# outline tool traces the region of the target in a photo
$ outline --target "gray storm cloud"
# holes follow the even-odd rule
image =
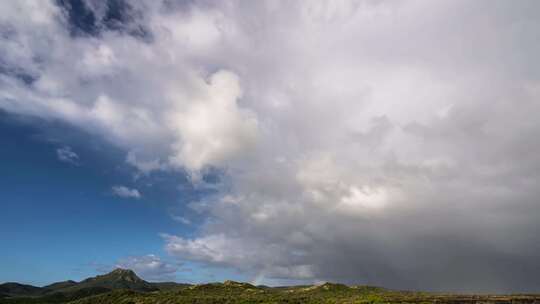
[[[401,288],[459,291],[538,291],[540,258],[540,153],[540,60],[540,4],[535,1],[328,1],[313,2],[247,1],[204,2],[133,1],[133,20],[152,34],[149,40],[115,31],[104,31],[99,37],[73,37],[67,28],[65,11],[48,1],[13,1],[0,4],[1,39],[0,48],[4,73],[0,75],[0,108],[8,112],[64,120],[104,138],[126,150],[126,161],[144,171],[186,168],[197,184],[200,171],[210,166],[223,168],[227,185],[216,195],[190,205],[208,219],[194,238],[163,234],[167,252],[179,259],[235,268],[253,276],[255,282],[276,283],[292,280],[311,282],[326,280]],[[95,1],[87,3],[97,14],[104,9]],[[36,79],[30,84],[20,79],[22,71]]]

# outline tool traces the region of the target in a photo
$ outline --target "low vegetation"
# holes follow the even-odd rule
[[[255,286],[248,283],[229,281],[222,283],[214,283],[195,285],[172,283],[149,283],[137,277],[131,270],[116,270],[108,274],[78,282],[69,281],[52,284],[41,288],[13,283],[0,285],[0,290],[5,296],[0,303],[5,304],[30,303],[49,304],[58,303],[81,304],[177,304],[192,303],[196,304],[269,303],[287,303],[291,304],[312,303],[374,304],[383,303],[400,303],[423,304],[427,303],[450,304],[527,304],[540,303],[540,296],[530,295],[496,296],[482,295],[459,295],[424,293],[388,290],[383,288],[367,286],[349,286],[341,284],[327,283],[321,285],[280,287]]]

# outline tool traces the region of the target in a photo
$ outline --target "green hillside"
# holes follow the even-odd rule
[[[195,286],[174,291],[143,293],[131,291],[116,291],[71,302],[70,304],[183,304],[191,303],[208,304],[224,303],[229,304],[262,303],[266,304],[275,303],[293,303],[300,304],[304,303],[353,304],[402,303],[421,304],[431,303],[444,304],[531,304],[540,302],[540,296],[494,296],[450,295],[392,291],[381,289],[358,287],[350,287],[339,284],[324,284],[319,286],[275,288],[268,288],[245,285],[229,285],[221,283],[215,283]]]
[[[1,293],[7,294],[7,298],[0,299],[0,304],[51,304],[55,303],[74,304],[178,304],[197,303],[201,304],[234,303],[343,303],[369,304],[382,303],[407,303],[424,304],[428,303],[447,304],[533,304],[540,303],[540,296],[532,295],[520,295],[504,296],[443,294],[397,291],[371,286],[348,286],[343,284],[329,283],[318,285],[292,286],[279,287],[257,286],[247,283],[231,281],[193,285],[170,282],[160,283],[152,283],[142,280],[132,270],[118,269],[108,274],[87,279],[80,282],[68,281],[55,283],[42,288],[14,283],[8,283],[0,285]]]
[[[66,303],[78,299],[105,293],[115,290],[129,290],[141,292],[148,292],[169,289],[182,286],[186,286],[186,284],[179,284],[170,282],[166,283],[151,283],[143,280],[136,275],[132,270],[120,269],[117,269],[107,274],[86,279],[80,282],[70,281],[64,281],[55,283],[42,287],[12,283],[0,284],[0,299],[0,303]]]
[[[158,288],[138,277],[132,270],[120,269],[115,269],[115,270],[107,274],[86,279],[75,285],[59,290],[61,292],[68,293],[91,288],[105,288],[113,290],[118,289],[124,289],[145,292],[158,290]]]
[[[50,292],[52,292],[60,290],[74,286],[78,284],[77,282],[70,280],[67,281],[57,282],[43,287],[43,289],[45,289],[49,291]]]
[[[29,285],[16,283],[12,282],[8,282],[0,285],[0,294],[7,296],[30,295],[28,296],[38,295],[40,294],[42,290],[41,288]]]

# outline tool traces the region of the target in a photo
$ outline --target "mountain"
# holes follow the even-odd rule
[[[312,303],[316,304],[327,303],[400,304],[404,303],[419,304],[425,303],[454,304],[462,303],[503,304],[515,303],[524,304],[540,304],[540,295],[467,295],[402,291],[398,291],[372,286],[351,286],[335,283],[327,283],[316,285],[283,286],[279,287],[257,286],[247,283],[231,281],[193,285],[170,282],[152,283],[145,281],[137,276],[133,271],[125,269],[117,269],[109,273],[86,279],[80,282],[70,281],[58,282],[42,287],[13,283],[0,284],[0,304],[132,304],[136,303],[155,304],[167,304],[171,303],[182,304],[208,304],[225,303],[234,304],[257,303],[261,304],[290,303],[303,304]]]
[[[41,288],[50,291],[48,292],[53,292],[59,290],[77,285],[78,283],[74,281],[70,280],[67,281],[57,282],[43,287]]]
[[[0,284],[0,294],[6,297],[9,296],[22,296],[20,295],[29,296],[33,296],[38,295],[40,294],[42,289],[39,287],[23,284],[11,282],[7,282],[9,283]]]
[[[13,298],[12,303],[62,303],[90,296],[109,292],[115,290],[128,290],[138,292],[143,292],[156,291],[162,289],[173,289],[179,286],[185,286],[185,284],[167,283],[150,283],[140,278],[131,270],[118,268],[107,274],[100,275],[86,279],[80,282],[70,281],[57,282],[43,287],[39,287],[15,283],[6,283],[0,285],[0,304],[8,299]]]
[[[158,288],[140,278],[131,270],[118,268],[107,274],[86,279],[72,286],[58,290],[61,292],[73,292],[79,290],[90,288],[104,288],[112,290],[121,289],[125,289],[144,292],[158,290]]]

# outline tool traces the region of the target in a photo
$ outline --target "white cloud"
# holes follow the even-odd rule
[[[129,198],[140,199],[142,196],[138,190],[133,188],[129,188],[125,186],[113,186],[112,189],[113,194],[119,197],[125,198]]]
[[[153,281],[164,281],[175,280],[175,274],[178,269],[176,265],[162,260],[157,256],[153,254],[147,254],[149,255],[137,256],[130,256],[119,260],[115,266],[116,267],[133,270],[136,274],[141,276],[143,279]]]
[[[145,174],[148,174],[153,171],[161,170],[165,170],[167,169],[167,165],[158,159],[147,160],[143,160],[137,157],[135,151],[129,151],[126,158],[126,162],[136,168],[141,172]]]
[[[57,157],[60,161],[68,163],[74,165],[78,165],[79,163],[79,156],[68,146],[63,146],[65,147],[58,148],[56,151]]]
[[[129,163],[146,172],[159,169],[185,167],[195,174],[206,166],[224,165],[237,157],[239,152],[249,151],[256,141],[258,132],[256,113],[237,105],[242,93],[239,79],[234,71],[226,69],[209,71],[195,62],[200,53],[214,49],[222,34],[219,14],[192,11],[185,19],[182,12],[163,15],[153,12],[163,4],[141,3],[149,14],[147,27],[152,28],[155,41],[151,44],[131,36],[105,32],[100,39],[72,39],[62,22],[68,22],[60,9],[49,3],[23,2],[5,6],[0,22],[5,23],[13,34],[3,38],[1,53],[5,55],[7,65],[35,76],[36,82],[30,87],[12,77],[0,74],[0,84],[3,90],[0,96],[0,108],[11,112],[63,120],[106,138],[113,143],[138,155],[127,159]],[[200,42],[193,37],[207,38],[194,33],[199,28],[203,34],[212,32],[217,37]],[[189,36],[170,34],[180,30]],[[20,22],[21,18],[30,22]],[[188,52],[192,47],[195,53]]]
[[[149,41],[106,30],[98,37],[72,39],[66,29],[64,16],[52,2],[15,1],[0,4],[0,22],[11,30],[1,37],[0,52],[6,63],[37,78],[30,87],[12,75],[0,74],[0,108],[8,112],[63,120],[109,140],[127,152],[126,161],[141,171],[188,169],[195,183],[206,167],[219,167],[225,174],[219,194],[192,204],[194,210],[209,218],[194,237],[165,236],[167,251],[179,258],[241,269],[259,279],[325,280],[386,285],[390,287],[504,291],[532,288],[539,282],[535,273],[525,269],[537,269],[540,239],[530,231],[537,231],[539,166],[538,121],[540,85],[538,6],[537,2],[470,1],[394,1],[248,2],[190,3],[176,6],[168,1],[133,1],[141,15],[132,17],[152,34]]]
[[[171,215],[171,218],[175,221],[176,221],[185,225],[189,225],[191,224],[191,220],[185,217],[176,215]]]
[[[171,163],[193,170],[198,170],[209,164],[222,164],[228,159],[233,159],[239,155],[245,155],[247,149],[255,143],[257,136],[257,121],[253,113],[238,108],[236,100],[241,97],[241,90],[239,84],[238,77],[233,73],[225,71],[220,71],[213,74],[209,80],[207,93],[202,100],[193,100],[189,105],[181,104],[165,117],[170,126],[180,137],[177,144],[172,146],[175,155],[171,157]]]

